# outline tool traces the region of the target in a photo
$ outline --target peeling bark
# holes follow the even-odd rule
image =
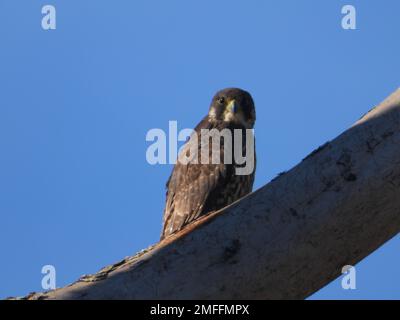
[[[27,299],[303,299],[320,289],[341,274],[342,266],[354,265],[398,233],[400,228],[400,88],[395,93],[369,112],[346,131],[310,154],[299,164],[255,192],[226,208],[196,221],[180,232],[134,256],[102,270],[98,274],[83,277],[72,285],[49,292],[28,295]]]

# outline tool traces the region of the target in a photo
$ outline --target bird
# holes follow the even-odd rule
[[[246,134],[250,133],[249,137],[255,145],[253,131],[256,118],[255,107],[252,96],[247,91],[237,88],[226,88],[217,92],[212,98],[208,113],[198,124],[190,137],[182,147],[166,185],[166,201],[163,218],[160,241],[182,229],[200,217],[220,209],[247,195],[252,191],[255,175],[255,148],[246,151]],[[215,142],[209,143],[210,140],[198,138],[205,131],[215,129],[219,132],[231,133],[232,140],[229,146],[224,134],[217,147],[220,152],[219,158],[221,162],[213,161],[212,154]],[[242,147],[242,155],[247,152],[251,152],[254,160],[253,170],[247,174],[237,174],[238,169],[243,167],[243,163],[239,163],[235,156],[235,148]],[[224,156],[231,156],[232,161],[225,161]],[[184,155],[187,162],[179,161]],[[202,150],[204,150],[204,160],[208,157],[208,161],[203,161],[203,155]],[[236,136],[234,132],[239,130],[240,134]],[[197,139],[192,138],[195,134]]]

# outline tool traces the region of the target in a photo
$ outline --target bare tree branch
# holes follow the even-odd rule
[[[138,254],[91,276],[85,276],[72,285],[46,293],[28,295],[29,299],[304,299],[340,275],[343,265],[354,265],[400,231],[400,88],[380,105],[372,110],[345,132],[312,153],[299,164],[252,194],[217,213],[212,214],[192,224],[181,232]]]

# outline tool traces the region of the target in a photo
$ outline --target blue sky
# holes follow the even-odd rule
[[[0,249],[2,256],[0,267],[0,297],[22,295],[32,291],[41,291],[42,265],[53,264],[57,271],[57,286],[64,286],[83,274],[95,272],[100,268],[144,248],[158,240],[165,197],[165,183],[171,171],[171,165],[148,165],[145,156],[149,143],[144,138],[151,128],[168,129],[168,121],[177,119],[179,129],[194,127],[207,111],[211,97],[218,89],[237,85],[251,92],[256,103],[257,113],[256,133],[258,159],[255,188],[261,187],[280,172],[289,169],[316,147],[335,137],[399,86],[400,44],[398,40],[400,1],[345,1],[287,0],[281,1],[185,1],[181,0],[157,1],[0,0],[0,216]],[[357,265],[357,290],[343,290],[338,278],[311,298],[346,299],[400,299],[400,237],[398,236]],[[57,30],[44,31],[41,27],[41,7],[46,4],[55,5],[57,12]],[[342,30],[341,25],[341,7],[346,4],[353,4],[357,11],[357,30]]]

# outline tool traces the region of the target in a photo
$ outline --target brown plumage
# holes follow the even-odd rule
[[[235,148],[240,144],[240,140],[234,139],[234,129],[241,129],[242,142],[241,146],[245,156],[246,152],[246,129],[252,129],[255,121],[255,110],[253,101],[249,93],[243,90],[235,88],[229,88],[220,91],[213,97],[209,112],[196,127],[194,131],[198,136],[198,140],[190,139],[186,142],[178,159],[183,155],[191,155],[190,150],[195,150],[197,155],[187,163],[177,162],[167,183],[166,205],[164,212],[161,239],[179,230],[192,221],[203,215],[220,209],[228,205],[252,191],[255,171],[255,164],[251,173],[244,175],[237,175],[237,168],[243,168],[246,164],[238,164],[235,158]],[[227,129],[232,135],[233,143],[228,145],[223,138],[217,146],[220,150],[220,164],[212,163],[212,144],[210,139],[208,151],[209,155],[209,162],[203,163],[200,150],[204,144],[201,138],[202,129],[213,129],[222,130]],[[231,152],[232,163],[224,163],[224,156],[226,152]],[[250,138],[254,139],[252,132],[248,130],[247,134],[251,134]]]

